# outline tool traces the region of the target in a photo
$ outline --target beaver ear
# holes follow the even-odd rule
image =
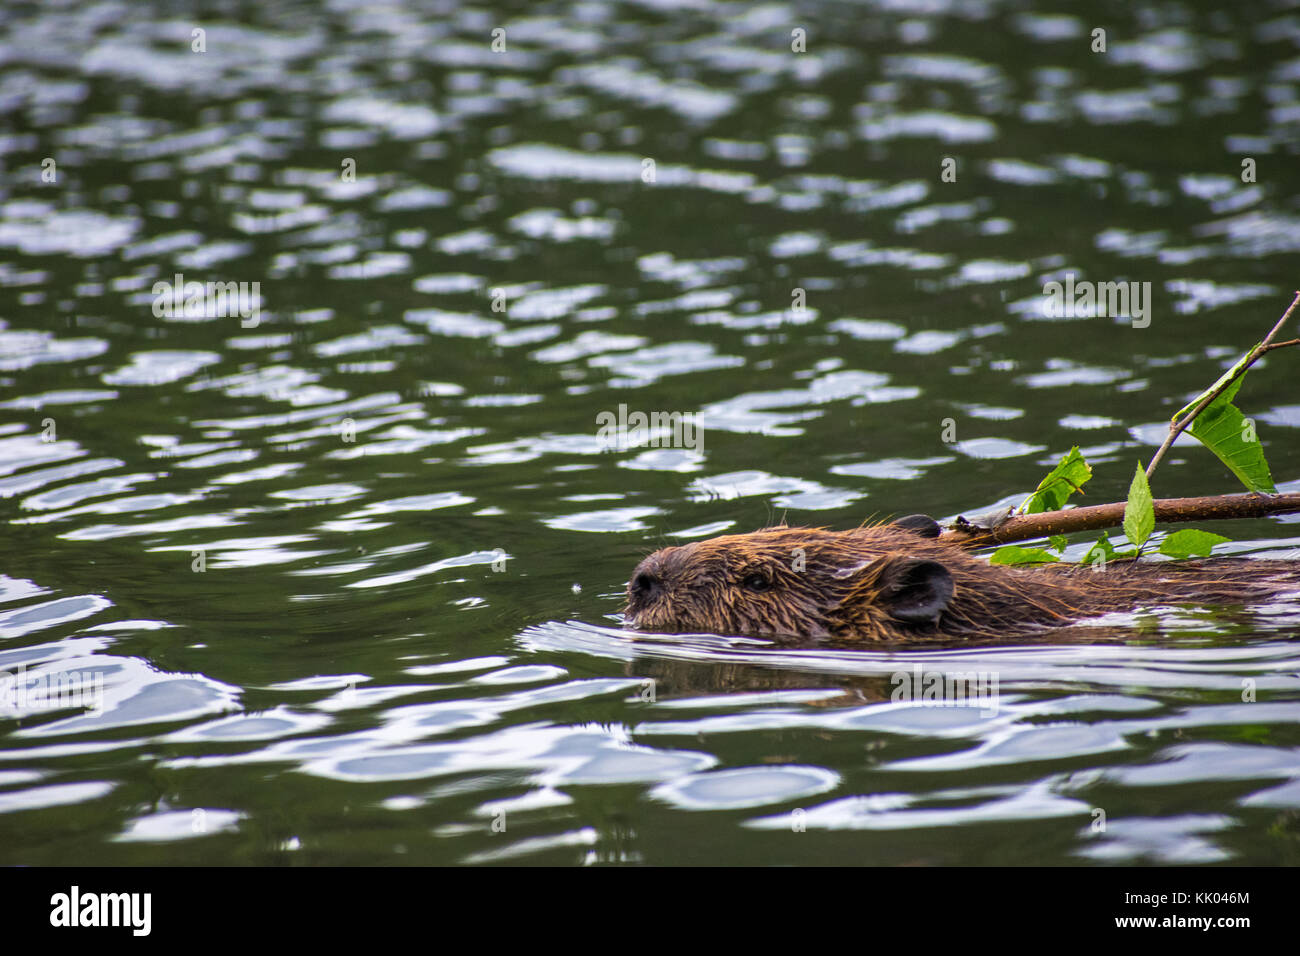
[[[895,527],[912,532],[927,538],[938,538],[942,531],[941,525],[932,517],[922,514],[913,514],[893,520],[891,524]]]
[[[934,624],[945,610],[954,592],[953,578],[947,568],[933,560],[901,559],[892,562],[883,575],[879,600],[894,619],[910,624]]]

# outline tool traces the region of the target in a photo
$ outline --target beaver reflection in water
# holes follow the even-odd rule
[[[925,516],[910,516],[895,523],[844,531],[778,526],[747,534],[723,536],[657,551],[640,562],[627,586],[626,623],[640,630],[854,641],[898,641],[922,638],[994,638],[1029,634],[1103,613],[1165,603],[1248,604],[1285,591],[1300,590],[1300,561],[1220,558],[1197,561],[1113,563],[1105,570],[1075,565],[1016,567],[993,565],[938,537],[939,525]]]

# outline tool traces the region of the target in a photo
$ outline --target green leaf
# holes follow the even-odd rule
[[[1159,552],[1177,559],[1209,556],[1214,545],[1232,540],[1224,536],[1194,529],[1184,529],[1171,534],[1162,542]]]
[[[1253,348],[1246,353],[1226,371],[1208,388],[1195,397],[1192,401],[1177,412],[1171,420],[1176,422],[1189,412],[1207,396],[1231,377],[1245,364]],[[1240,377],[1219,396],[1206,410],[1221,402],[1230,403],[1244,381],[1245,373]]]
[[[1244,379],[1244,375],[1232,384],[1193,421],[1187,431],[1213,452],[1232,472],[1248,490],[1256,492],[1277,493],[1259,439],[1246,440],[1245,416],[1231,401]],[[1254,439],[1253,428],[1249,432]]]
[[[1076,445],[1061,460],[1057,465],[1039,484],[1036,490],[1022,505],[1020,509],[1021,513],[1030,514],[1060,509],[1071,494],[1081,490],[1082,485],[1090,479],[1092,471]]]
[[[1068,538],[1064,535],[1054,535],[1049,537],[1049,547],[1059,552],[1063,553],[1068,545]]]
[[[1080,564],[1085,566],[1100,562],[1104,564],[1118,559],[1135,557],[1136,553],[1131,551],[1119,552],[1111,545],[1108,535],[1102,532],[1098,540],[1081,559]]]
[[[1123,529],[1128,539],[1139,552],[1154,530],[1154,508],[1152,494],[1144,471],[1139,461],[1129,492],[1123,520]]]
[[[991,555],[989,560],[991,564],[1010,565],[1020,565],[1058,562],[1060,558],[1043,549],[1035,548],[1025,548],[1013,545],[1009,545],[1000,548]]]

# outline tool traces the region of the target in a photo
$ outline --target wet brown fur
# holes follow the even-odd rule
[[[1067,564],[1030,567],[996,566],[958,547],[887,524],[844,531],[776,526],[748,534],[723,536],[657,551],[642,561],[629,581],[625,620],[642,630],[862,641],[1003,637],[1030,634],[1111,611],[1168,603],[1237,604],[1256,602],[1286,591],[1300,591],[1300,561],[1218,558],[1198,561],[1114,563],[1104,570]],[[899,609],[927,584],[917,578],[945,578],[930,562],[942,565],[951,581],[951,597],[938,594],[934,619],[918,620],[918,613]],[[918,600],[928,610],[924,593]]]

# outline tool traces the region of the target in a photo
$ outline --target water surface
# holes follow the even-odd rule
[[[1089,500],[1118,500],[1163,436],[1165,420],[1268,329],[1291,299],[1300,244],[1300,9],[1287,1],[1225,9],[1191,0],[1110,8],[1099,23],[1071,5],[1003,2],[454,4],[268,3],[231,15],[149,1],[10,5],[0,14],[0,664],[12,693],[0,703],[0,862],[28,864],[1047,864],[1300,863],[1300,605],[1143,608],[1120,640],[865,650],[786,648],[723,636],[638,637],[620,629],[621,586],[652,548],[785,519],[837,528],[910,511],[948,516],[1018,499],[1074,444],[1096,467]],[[1242,392],[1282,489],[1300,490],[1294,354],[1263,361]],[[1096,313],[1046,317],[1043,286],[1070,273],[1085,281],[1151,283],[1149,324]],[[620,409],[697,414],[702,447],[602,449],[596,415]],[[1234,491],[1232,475],[1187,441],[1156,472],[1159,496]],[[898,674],[995,674],[996,701],[894,701]],[[182,281],[248,283],[246,316],[211,307],[156,309],[155,287]],[[1298,557],[1295,518],[1234,523],[1229,554]],[[93,687],[98,706],[49,706],[49,696]]]

